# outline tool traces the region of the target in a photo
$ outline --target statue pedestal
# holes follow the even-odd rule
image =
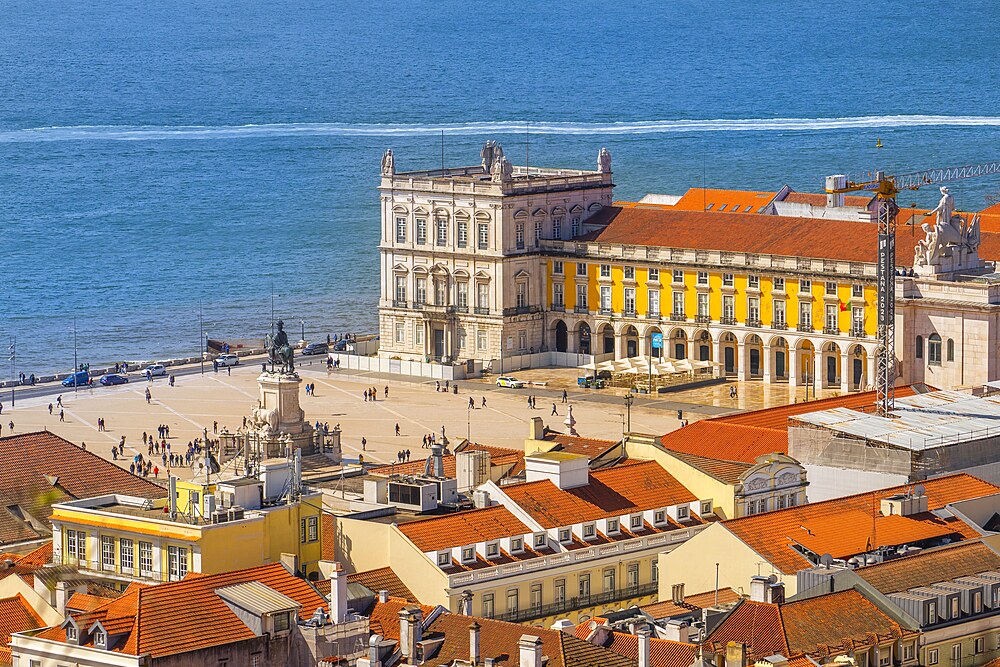
[[[302,449],[304,454],[314,453],[314,428],[306,422],[304,413],[299,404],[299,393],[302,380],[297,374],[264,371],[257,378],[259,389],[259,407],[253,411],[259,437],[252,439],[256,444],[257,453],[263,458],[284,457],[289,441],[294,449]]]

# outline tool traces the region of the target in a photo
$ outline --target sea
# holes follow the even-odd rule
[[[1000,6],[995,1],[790,3],[786,0],[617,2],[548,1],[204,0],[5,0],[0,3],[0,347],[16,342],[15,366],[0,358],[0,375],[68,370],[73,364],[197,355],[204,339],[260,338],[269,329],[273,310],[294,337],[374,331],[377,325],[380,155],[391,146],[399,170],[462,164],[477,164],[482,141],[496,138],[515,163],[593,169],[601,146],[612,151],[617,199],[707,187],[819,191],[827,174],[883,169],[890,173],[1000,160]],[[977,210],[1000,194],[1000,177],[953,183],[958,207]],[[933,202],[937,191],[906,194],[901,204]]]

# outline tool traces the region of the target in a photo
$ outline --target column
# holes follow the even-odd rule
[[[841,351],[841,391],[845,393],[850,391],[851,369],[850,354],[846,351]]]
[[[712,342],[712,361],[717,365],[715,366],[716,372],[716,377],[725,377],[726,374],[724,365],[722,363],[723,360],[721,338],[721,333]]]
[[[697,347],[696,342],[694,338],[688,338],[688,349],[687,358],[692,361],[696,360],[698,357],[696,353],[697,351]]]
[[[741,380],[746,380],[750,379],[748,356],[745,343],[738,343],[737,350],[737,377]]]
[[[813,383],[817,398],[818,396],[818,392],[823,388],[824,374],[825,369],[823,365],[823,352],[817,348],[814,351],[813,374]]]
[[[787,357],[786,361],[788,376],[788,384],[794,396],[794,390],[797,386],[798,382],[799,364],[799,353],[798,349],[790,346],[786,350]]]
[[[651,347],[650,342],[648,334],[647,336],[640,336],[638,340],[638,352],[640,357],[650,358],[651,354]]]
[[[873,389],[876,381],[877,361],[875,354],[873,352],[868,354],[867,363],[867,387]]]
[[[762,354],[763,354],[762,363],[762,367],[763,383],[768,384],[772,383],[772,350],[769,344],[764,344]]]

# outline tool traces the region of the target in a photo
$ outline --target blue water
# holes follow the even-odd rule
[[[524,124],[530,122],[530,162],[549,166],[592,167],[601,145],[613,151],[617,198],[631,199],[649,192],[680,193],[692,186],[818,190],[825,174],[871,169],[905,170],[999,159],[1000,117],[996,2],[938,3],[792,3],[770,0],[749,3],[411,2],[285,2],[9,0],[0,4],[0,337],[18,336],[18,371],[65,369],[72,363],[74,316],[82,361],[195,354],[200,342],[199,307],[209,336],[220,338],[259,335],[269,327],[272,284],[277,314],[309,336],[373,329],[377,320],[378,160],[385,147],[394,147],[399,169],[434,167],[440,163],[440,128],[448,163],[476,163],[483,139],[497,137],[516,161],[524,152]],[[988,178],[954,184],[959,206],[976,209],[1000,189],[1000,180]]]

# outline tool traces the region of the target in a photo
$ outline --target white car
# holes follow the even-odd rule
[[[235,366],[239,364],[239,357],[234,354],[222,354],[216,358],[217,365],[221,367]]]
[[[144,369],[143,373],[155,377],[162,376],[166,376],[167,372],[165,366],[161,364],[151,364]]]
[[[524,388],[525,383],[512,376],[501,376],[496,379],[496,384],[498,387],[517,388]]]

